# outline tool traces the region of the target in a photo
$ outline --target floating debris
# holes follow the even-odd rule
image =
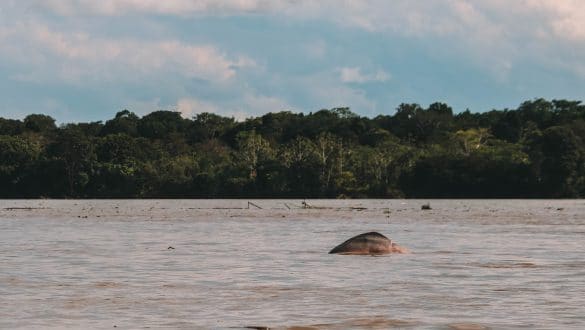
[[[342,208],[327,207],[317,206],[315,206],[311,205],[307,203],[305,202],[307,201],[302,201],[301,204],[303,209],[336,209],[338,210]]]
[[[430,203],[425,203],[427,204],[423,204],[421,207],[421,210],[430,210],[432,209],[430,205]]]
[[[249,210],[250,206],[251,205],[259,209],[261,209],[263,208],[259,206],[252,202],[248,201],[248,205],[247,207]]]

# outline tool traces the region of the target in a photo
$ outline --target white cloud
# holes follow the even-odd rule
[[[517,63],[531,57],[546,65],[556,66],[556,58],[560,57],[566,64],[578,66],[585,55],[585,2],[580,0],[429,0],[423,1],[401,0],[319,0],[164,0],[38,0],[37,5],[63,15],[123,15],[142,14],[187,16],[202,15],[239,15],[256,14],[282,17],[286,19],[326,21],[341,26],[366,30],[371,32],[431,40],[435,48],[429,51],[467,57],[471,62],[492,72],[495,77],[505,79]],[[313,57],[322,56],[324,50],[319,47],[308,48],[308,54]],[[558,53],[577,53],[576,59]]]
[[[15,61],[28,70],[17,75],[16,79],[36,80],[53,79],[55,75],[65,81],[76,82],[91,80],[140,80],[162,74],[178,75],[182,77],[200,79],[212,82],[224,82],[232,79],[239,69],[254,66],[254,61],[244,56],[229,57],[212,45],[194,45],[172,40],[150,41],[131,39],[106,39],[93,37],[85,33],[65,33],[54,31],[45,26],[37,24],[21,24],[9,29],[0,30],[0,56],[9,61]]]
[[[102,0],[98,1],[92,0],[44,0],[36,2],[40,5],[62,15],[76,15],[80,14],[85,15],[89,14],[94,15],[122,15],[135,13],[152,14],[160,14],[186,16],[201,13],[215,13],[219,14],[232,13],[244,13],[262,11],[273,9],[277,5],[286,4],[286,2],[267,0],[166,0]]]
[[[243,119],[249,116],[291,108],[286,99],[293,100],[299,104],[319,106],[350,106],[359,111],[374,111],[380,98],[364,83],[400,80],[379,69],[393,66],[380,56],[384,49],[400,52],[392,43],[408,47],[404,55],[414,50],[425,54],[421,58],[430,60],[428,67],[446,62],[450,70],[467,70],[471,65],[492,75],[468,78],[474,80],[520,80],[529,78],[511,76],[519,65],[553,73],[561,79],[569,72],[585,79],[585,0],[422,0],[180,0],[6,0],[0,7],[0,66],[9,78],[41,86],[54,86],[64,82],[84,87],[91,86],[108,97],[160,98],[166,100],[163,108],[158,99],[141,105],[145,110],[175,109],[188,116],[204,110]],[[282,40],[292,37],[289,58],[273,61],[261,68],[250,58],[226,49],[242,49],[242,45],[225,36],[225,32],[214,34],[215,23],[208,26],[199,25],[198,16],[263,15],[274,19],[270,24],[283,24],[282,30],[266,31],[267,35],[281,33]],[[246,43],[246,47],[266,48],[271,57],[276,47],[286,47],[285,43],[271,43],[258,37]],[[314,34],[299,35],[291,30],[307,21],[320,23],[306,25]],[[354,44],[345,37],[345,32],[368,38]],[[114,35],[110,31],[129,26],[137,29]],[[171,25],[159,15],[176,16]],[[425,68],[417,68],[412,74],[421,76]],[[351,57],[339,56],[344,51],[351,52]],[[392,75],[405,74],[396,68]],[[214,40],[218,41],[196,42],[184,40]],[[365,42],[375,43],[370,51]],[[238,74],[250,67],[255,71]],[[101,29],[111,22],[112,28]],[[430,76],[438,73],[431,68]],[[206,91],[193,92],[200,87]],[[371,61],[365,57],[372,53]]]
[[[181,113],[184,118],[190,118],[197,114],[204,113],[204,112],[211,113],[216,113],[220,112],[218,107],[214,104],[196,99],[197,98],[183,98],[178,101],[176,107],[177,111]]]
[[[377,71],[369,74],[363,74],[360,67],[344,67],[339,69],[341,81],[345,83],[355,83],[380,82],[384,82],[389,80],[391,76],[386,72],[382,70]]]
[[[154,98],[140,100],[136,99],[127,99],[120,104],[117,109],[113,109],[111,114],[108,118],[113,118],[116,112],[122,109],[126,109],[131,111],[139,116],[143,116],[157,110],[166,109],[173,109],[165,105],[161,105],[161,100],[159,96]]]
[[[307,86],[303,91],[303,98],[309,99],[309,104],[312,104],[319,108],[350,107],[352,111],[365,115],[374,115],[377,109],[377,103],[371,96],[367,95],[366,91],[358,86],[345,84],[341,82],[337,73],[333,72],[323,72],[297,78],[293,83],[296,86]],[[317,110],[314,108],[302,110],[309,111]]]
[[[156,14],[184,16],[199,15],[230,15],[255,14],[282,15],[299,19],[313,19],[333,21],[338,24],[357,27],[373,31],[389,31],[410,35],[454,35],[469,34],[480,37],[487,35],[505,37],[498,33],[510,34],[515,30],[534,31],[540,27],[545,26],[558,37],[581,40],[585,40],[585,2],[578,0],[526,0],[520,1],[498,0],[432,0],[422,1],[400,0],[324,0],[318,1],[308,0],[118,0],[34,0],[38,7],[48,9],[60,15],[97,15],[118,16],[134,14]],[[535,17],[539,18],[530,22],[530,27],[523,29],[518,22]]]
[[[556,37],[577,42],[581,42],[585,41],[585,2],[578,0],[535,0],[533,1],[526,1],[526,7],[533,11],[539,12],[547,17],[545,22]]]
[[[269,112],[275,112],[285,110],[290,110],[293,108],[286,102],[278,98],[269,96],[259,95],[250,92],[229,102],[212,102],[206,101],[193,97],[185,97],[178,100],[176,106],[170,108],[175,109],[185,118],[190,118],[197,114],[205,112],[218,114],[223,116],[232,117],[239,121],[242,121],[250,117],[262,115]]]

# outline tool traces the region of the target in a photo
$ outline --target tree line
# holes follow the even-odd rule
[[[393,115],[380,115],[374,118],[362,117],[345,108],[324,109],[307,114],[282,111],[240,121],[210,113],[199,113],[189,120],[172,111],[156,111],[141,117],[127,110],[118,112],[113,118],[104,122],[70,123],[57,126],[53,117],[34,113],[21,120],[0,118],[0,198],[231,198],[235,197],[306,198],[404,198],[585,198],[585,106],[579,101],[534,99],[523,103],[517,108],[474,113],[468,110],[457,114],[445,103],[434,103],[425,108],[417,104],[400,104]]]

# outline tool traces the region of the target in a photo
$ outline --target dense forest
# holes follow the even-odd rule
[[[360,117],[346,108],[326,109],[307,114],[284,111],[240,121],[210,113],[201,113],[187,120],[174,111],[155,111],[140,118],[128,110],[118,112],[115,117],[105,122],[70,123],[57,126],[54,119],[47,115],[32,114],[21,120],[0,118],[0,198],[189,198],[265,197],[326,198],[347,197],[362,198],[564,198],[585,197],[585,106],[578,101],[536,99],[522,103],[517,109],[494,110],[482,113],[462,112],[457,114],[446,104],[436,102],[425,109],[417,104],[401,104],[392,115],[380,115],[374,118]]]

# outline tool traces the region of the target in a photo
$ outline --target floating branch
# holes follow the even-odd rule
[[[248,209],[250,208],[250,204],[251,205],[259,209],[261,209],[263,208],[259,206],[252,202],[248,201]]]

